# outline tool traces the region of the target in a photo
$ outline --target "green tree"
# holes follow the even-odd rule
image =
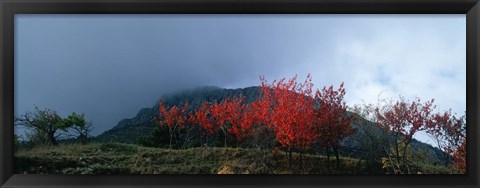
[[[55,146],[59,145],[57,140],[58,136],[58,131],[60,130],[65,131],[68,127],[65,122],[56,111],[49,109],[40,109],[35,105],[35,112],[27,112],[20,116],[15,118],[16,125],[20,125],[34,130],[32,131],[42,135],[45,135],[45,139],[51,144]]]
[[[85,119],[85,115],[83,114],[78,114],[74,112],[64,120],[67,128],[71,130],[80,141],[82,144],[86,144],[88,139],[89,134],[93,128],[93,124],[91,122],[87,122]]]
[[[20,137],[18,135],[14,135],[14,151],[18,151],[22,146],[22,144],[20,140]]]

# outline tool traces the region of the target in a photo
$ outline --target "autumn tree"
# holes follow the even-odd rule
[[[251,132],[257,135],[253,136],[264,141],[263,145],[267,148],[273,147],[276,135],[273,124],[274,106],[276,103],[273,91],[273,83],[271,84],[268,83],[264,76],[260,76],[261,83],[259,86],[260,90],[260,94],[259,98],[250,104],[249,109],[253,123],[253,125],[257,125],[255,132]]]
[[[235,136],[237,143],[242,141],[246,137],[252,134],[253,125],[259,123],[259,121],[256,113],[258,108],[255,104],[259,101],[255,101],[248,105],[246,104],[243,96],[230,98],[229,97],[218,103],[211,105],[207,102],[203,102],[199,108],[189,114],[189,121],[194,125],[199,125],[203,133],[201,136],[201,143],[203,143],[202,138],[205,133],[207,140],[209,135],[218,134],[221,130],[225,136],[224,141],[224,146],[226,146],[227,136],[229,134]]]
[[[227,137],[228,133],[233,135],[241,139],[242,133],[241,126],[243,118],[245,106],[243,103],[243,97],[235,97],[231,98],[229,97],[225,99],[219,103],[215,103],[212,107],[211,111],[213,120],[214,128],[215,131],[221,130],[224,135],[224,147],[228,146],[227,145]]]
[[[265,119],[263,112],[264,112],[262,105],[263,102],[262,99],[259,99],[245,106],[240,126],[238,127],[238,131],[233,132],[237,132],[237,141],[244,143],[244,141],[250,141],[250,143],[259,148],[262,144],[267,148],[271,145],[274,138],[271,130],[267,125],[266,121],[261,119]],[[260,143],[261,140],[264,143]]]
[[[318,104],[318,108],[315,109],[315,127],[318,132],[320,139],[319,141],[322,148],[325,148],[327,151],[327,157],[329,160],[329,152],[331,148],[335,154],[336,158],[336,166],[338,167],[340,163],[339,158],[339,151],[340,143],[344,138],[353,134],[355,130],[351,125],[354,115],[347,115],[347,106],[344,100],[345,90],[343,82],[338,89],[334,91],[333,86],[327,87],[329,88],[324,87],[320,92],[318,89],[315,95],[315,99]]]
[[[240,96],[231,100],[227,100],[226,105],[228,106],[226,111],[227,117],[227,121],[230,125],[228,132],[232,135],[236,137],[238,147],[238,143],[242,142],[245,137],[251,136],[253,129],[252,131],[254,125],[260,123],[260,122],[257,116],[258,109],[256,105],[258,103],[254,102],[248,106],[244,101],[244,97]]]
[[[438,148],[442,150],[442,156],[444,161],[444,165],[447,166],[452,163],[452,157],[454,153],[462,144],[466,137],[465,116],[458,118],[450,112],[451,110],[440,113],[433,114],[431,121],[428,125],[426,130],[431,136],[435,142]]]
[[[159,117],[156,118],[156,122],[161,126],[165,126],[168,127],[170,137],[169,148],[170,149],[172,148],[172,144],[173,138],[178,128],[185,128],[187,119],[185,115],[186,109],[188,105],[188,101],[185,102],[183,107],[182,108],[176,107],[178,106],[167,107],[163,106],[162,102],[160,99],[159,108]]]
[[[264,146],[268,148],[273,145],[274,138],[272,128],[270,125],[271,119],[271,108],[272,100],[266,92],[267,91],[260,91],[260,96],[249,103],[245,100],[245,96],[241,95],[237,97],[227,98],[216,106],[216,114],[213,119],[217,120],[221,117],[224,117],[225,121],[217,121],[217,127],[225,125],[226,122],[228,133],[236,138],[237,144],[242,143],[251,144],[254,146],[259,147]],[[269,90],[266,86],[259,88],[262,90]],[[262,83],[266,85],[266,82]]]
[[[406,151],[413,139],[413,136],[419,131],[425,130],[428,124],[432,123],[431,119],[431,115],[434,108],[433,99],[424,103],[421,103],[420,99],[410,102],[401,97],[399,101],[392,105],[391,104],[387,105],[382,108],[376,108],[376,115],[379,121],[378,126],[392,133],[394,138],[394,150],[396,166],[401,167],[395,172],[400,173],[411,173],[407,162],[407,153]]]
[[[466,148],[467,141],[465,139],[460,146],[454,153],[454,157],[453,166],[461,171],[463,172],[461,173],[466,173],[467,168],[466,163],[466,157],[467,153]]]
[[[200,142],[203,147],[203,136],[205,135],[206,139],[205,144],[209,145],[208,144],[208,136],[212,135],[215,131],[214,129],[214,125],[212,121],[212,117],[210,103],[205,101],[204,101],[199,108],[194,111],[195,112],[190,112],[189,117],[189,122],[194,125],[199,125],[201,128],[202,133],[200,133]]]
[[[292,153],[294,149],[300,149],[301,152],[310,146],[317,137],[317,133],[314,128],[313,124],[314,114],[313,85],[309,74],[303,83],[297,83],[297,76],[294,77],[288,80],[284,78],[278,81],[274,81],[269,85],[264,78],[261,78],[262,82],[262,96],[265,101],[265,110],[258,112],[265,114],[264,120],[271,126],[274,131],[276,140],[288,151],[289,165],[291,169],[292,165]]]

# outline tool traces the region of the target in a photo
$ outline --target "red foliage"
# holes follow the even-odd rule
[[[200,107],[186,116],[187,100],[182,108],[176,106],[165,107],[160,100],[159,115],[155,120],[159,125],[168,127],[170,134],[170,149],[175,129],[184,128],[188,124],[199,125],[207,135],[218,134],[221,129],[225,136],[225,147],[228,134],[235,136],[237,141],[241,142],[248,137],[268,136],[277,141],[290,152],[290,166],[291,164],[291,152],[295,149],[303,150],[309,148],[314,142],[327,149],[336,151],[338,166],[338,149],[341,141],[356,131],[351,125],[354,115],[347,115],[347,106],[344,98],[346,93],[343,82],[337,90],[332,86],[326,87],[313,93],[313,85],[310,73],[304,82],[297,82],[297,76],[290,79],[282,78],[269,84],[264,77],[260,77],[261,81],[259,98],[247,105],[243,96],[227,98],[218,103],[203,102]],[[404,153],[416,132],[426,130],[447,145],[439,147],[454,157],[454,167],[465,171],[465,126],[464,119],[453,116],[450,111],[443,113],[432,114],[435,107],[433,99],[422,104],[419,98],[412,102],[402,99],[390,105],[375,109],[374,113],[380,127],[394,133],[396,140],[395,146],[398,163],[400,156],[399,148],[403,142]],[[404,165],[406,165],[406,156],[403,156]],[[275,148],[275,154],[279,150]]]
[[[344,100],[345,90],[343,82],[338,89],[334,90],[332,85],[328,89],[325,87],[320,91],[317,90],[315,98],[318,103],[319,107],[315,111],[315,124],[320,136],[320,145],[324,148],[329,148],[331,147],[338,148],[339,142],[348,136],[352,135],[356,130],[350,125],[353,119],[353,115],[347,115],[347,106]]]
[[[225,131],[229,129],[227,124],[228,124],[232,126],[236,126],[240,124],[244,105],[242,104],[243,98],[235,97],[233,98],[228,98],[219,103],[215,103],[212,107],[211,109],[213,122],[214,126],[214,132],[217,133],[221,128]]]
[[[243,102],[245,97],[239,97],[227,98],[220,103],[214,105],[212,109],[213,115],[218,126],[218,127],[222,127],[226,130],[232,135],[236,136],[239,141],[243,137],[245,132],[247,132],[246,127],[244,127],[247,122],[244,122],[245,112],[246,105]]]
[[[258,115],[261,110],[258,105],[256,100],[249,105],[242,105],[241,109],[242,108],[243,112],[241,116],[240,124],[234,125],[233,125],[231,131],[230,129],[230,133],[236,135],[238,141],[240,142],[245,138],[248,136],[253,136],[254,126],[255,125],[261,124],[261,121]]]
[[[211,108],[209,103],[204,101],[200,107],[201,108],[196,109],[194,114],[190,113],[190,121],[192,124],[196,124],[201,126],[203,130],[208,134],[206,135],[210,135],[214,133],[214,126],[211,117]]]
[[[376,108],[375,113],[379,123],[378,126],[393,133],[395,140],[393,144],[396,161],[397,169],[399,173],[410,173],[407,160],[407,153],[406,151],[413,138],[413,137],[416,132],[425,130],[434,124],[432,117],[432,112],[435,107],[433,104],[434,100],[428,101],[422,104],[420,98],[410,103],[401,98],[401,100],[390,106],[388,105],[382,109]],[[403,150],[403,153],[399,152]]]
[[[187,118],[184,116],[188,105],[188,101],[186,101],[184,105],[181,109],[176,106],[173,106],[169,108],[164,106],[163,107],[162,101],[160,101],[159,108],[159,116],[160,116],[157,120],[157,122],[161,125],[165,125],[169,127],[171,129],[175,128],[178,126],[184,128],[187,122]]]
[[[256,104],[259,108],[258,113],[261,114],[258,119],[261,119],[268,124],[274,130],[277,141],[284,147],[290,149],[298,147],[303,149],[309,147],[313,141],[317,138],[317,134],[313,127],[314,109],[314,101],[312,95],[313,84],[311,82],[311,77],[309,74],[304,83],[297,83],[296,76],[291,79],[287,80],[284,78],[271,84],[266,83],[266,80],[262,77],[262,85],[260,86],[262,90],[262,96],[259,102]]]
[[[465,116],[458,118],[451,114],[451,111],[445,111],[447,112],[433,114],[431,119],[427,126],[427,132],[435,138],[436,143],[439,148],[446,153],[444,156],[446,164],[450,162],[450,155],[454,155],[454,151],[458,150],[466,136],[466,129],[464,121]]]
[[[408,130],[409,131],[405,130],[404,131],[407,135],[407,137],[411,138],[416,132],[424,130],[429,126],[431,125],[431,119],[433,108],[434,110],[436,106],[432,103],[434,103],[434,99],[433,99],[422,104],[421,103],[420,99],[417,99],[417,101],[412,102],[409,107],[407,115],[407,122],[411,125]]]
[[[227,98],[220,103],[216,103],[210,106],[209,102],[204,102],[199,109],[196,110],[195,113],[190,113],[190,123],[200,125],[207,135],[218,134],[219,131],[223,129],[230,134],[235,136],[239,142],[240,142],[253,131],[253,125],[261,122],[258,115],[261,107],[259,101],[255,101],[249,105],[244,104],[244,97],[240,96],[240,97]]]
[[[406,102],[402,97],[402,99],[389,108],[382,111],[377,108],[376,111],[376,117],[378,118],[380,127],[393,132],[400,134],[403,138],[400,142],[409,142],[412,138],[415,133],[419,131],[426,130],[427,127],[432,126],[433,122],[431,118],[432,112],[435,107],[433,104],[434,100],[428,101],[422,104],[419,99],[410,103]]]
[[[175,131],[178,127],[183,128],[185,128],[188,119],[187,119],[185,115],[186,109],[188,105],[188,101],[186,101],[184,105],[181,109],[176,106],[173,106],[169,108],[164,106],[163,105],[161,100],[160,99],[159,106],[159,116],[156,120],[159,125],[162,126],[167,126],[169,131],[170,138],[170,142],[169,146],[170,150],[172,146],[172,141]]]
[[[466,139],[459,148],[455,151],[454,156],[454,161],[453,166],[458,169],[465,173],[467,169],[466,162]]]

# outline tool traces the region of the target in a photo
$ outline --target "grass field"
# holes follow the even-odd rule
[[[284,152],[275,153],[269,150],[246,149],[238,148],[194,148],[183,150],[173,150],[143,147],[135,145],[114,143],[94,143],[85,145],[76,144],[70,145],[62,145],[58,147],[39,147],[29,150],[23,150],[17,151],[15,157],[16,173],[23,174],[293,174],[300,174],[304,173],[311,174],[368,174],[359,160],[350,158],[341,158],[341,164],[337,169],[333,156],[328,163],[327,157],[315,155],[303,155],[302,161],[299,154],[294,153],[293,157],[294,161],[292,171],[289,167],[288,159]],[[430,168],[435,173],[449,173],[448,169],[440,167]]]

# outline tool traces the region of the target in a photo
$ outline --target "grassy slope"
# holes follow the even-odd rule
[[[294,159],[293,172],[289,170],[288,159],[282,151],[276,154],[272,151],[235,148],[195,148],[184,150],[173,150],[142,147],[134,145],[113,143],[97,143],[85,145],[65,145],[58,147],[41,147],[30,150],[21,150],[16,153],[16,167],[17,173],[82,174],[210,174],[225,173],[248,174],[271,174],[304,173],[299,155],[294,154]],[[341,158],[342,166],[335,169],[335,162],[332,157],[329,169],[326,157],[321,156],[305,155],[305,173],[326,174],[332,173],[337,174],[365,174],[358,160],[349,158]],[[445,169],[440,168],[435,171],[446,173]]]

